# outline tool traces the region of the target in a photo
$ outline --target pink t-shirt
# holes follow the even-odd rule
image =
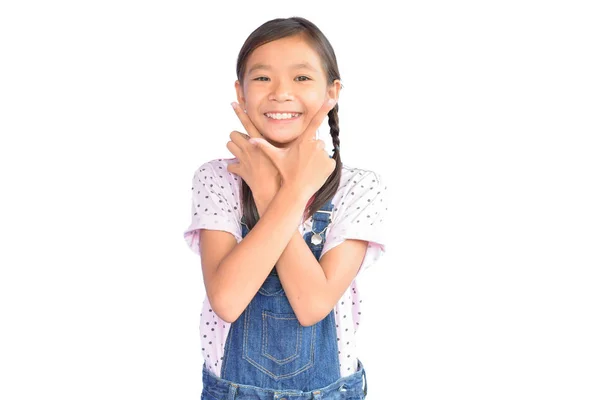
[[[367,251],[358,273],[374,264],[385,251],[384,230],[382,226],[387,208],[387,189],[380,175],[375,172],[343,165],[339,189],[332,199],[333,206],[331,222],[326,231],[326,239],[321,256],[347,239],[355,239],[369,241]],[[234,159],[215,159],[204,164],[195,171],[192,183],[192,196],[191,223],[184,233],[184,237],[191,250],[199,254],[200,239],[199,229],[219,230],[229,232],[235,237],[238,243],[242,240],[241,219],[241,178],[227,171],[227,164],[238,161]],[[336,324],[341,376],[347,376],[357,371],[357,352],[355,346],[355,334],[361,318],[361,299],[355,278],[334,307]],[[220,377],[221,364],[230,324],[224,321],[214,313],[207,297],[205,297],[200,320],[200,332],[203,356],[207,366],[215,375]],[[299,232],[303,235],[311,230],[313,221],[311,216],[304,224],[299,219]]]

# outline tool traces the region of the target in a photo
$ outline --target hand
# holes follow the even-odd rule
[[[238,159],[239,163],[232,163],[228,165],[227,170],[241,177],[249,186],[253,194],[254,198],[271,198],[279,190],[281,178],[277,169],[269,158],[259,148],[248,141],[251,138],[261,138],[262,136],[251,121],[248,116],[237,103],[232,103],[235,112],[245,128],[249,135],[236,131],[232,131],[230,135],[231,141],[227,142],[227,147],[234,156]]]
[[[263,138],[257,137],[250,138],[249,142],[256,144],[272,162],[279,172],[282,181],[281,186],[290,187],[308,200],[314,193],[320,189],[336,167],[336,161],[329,156],[325,149],[325,143],[321,140],[316,140],[316,131],[328,113],[335,105],[335,99],[328,98],[313,118],[305,130],[294,142],[289,148],[277,148]]]

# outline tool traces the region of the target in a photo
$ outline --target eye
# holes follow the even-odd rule
[[[270,78],[266,77],[258,77],[252,80],[257,81],[264,81],[263,79],[267,80]],[[297,78],[307,78],[299,81],[303,81],[312,80],[309,77],[305,76],[300,76]]]

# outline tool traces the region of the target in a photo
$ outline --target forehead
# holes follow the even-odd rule
[[[250,55],[248,59],[246,70],[248,74],[254,67],[261,66],[266,66],[273,70],[281,70],[298,69],[299,64],[306,64],[319,72],[324,73],[321,64],[321,60],[317,52],[301,37],[289,37],[280,39],[267,43],[256,48]]]

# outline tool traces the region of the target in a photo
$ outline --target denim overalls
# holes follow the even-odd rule
[[[302,399],[343,400],[359,400],[365,398],[367,391],[366,373],[360,360],[358,360],[358,371],[351,375],[340,378],[337,339],[334,310],[325,318],[312,326],[304,327],[299,323],[282,287],[274,267],[261,287],[242,314],[232,324],[226,341],[220,379],[203,366],[203,388],[201,400],[298,400]],[[333,205],[330,200],[313,215],[312,231],[304,234],[304,239],[315,257],[319,260],[325,241],[325,231],[331,220]],[[242,238],[248,234],[248,229],[242,218]],[[363,391],[363,375],[365,383]]]

